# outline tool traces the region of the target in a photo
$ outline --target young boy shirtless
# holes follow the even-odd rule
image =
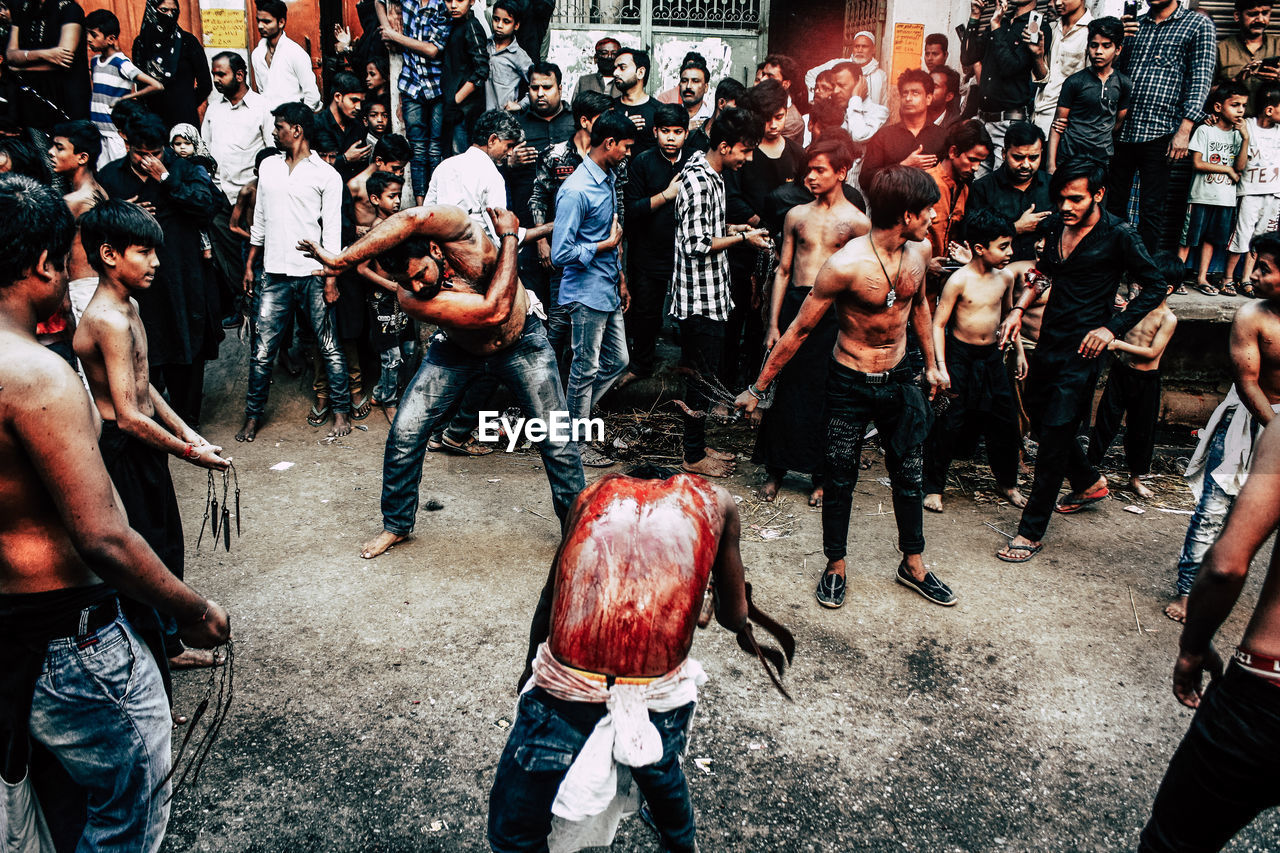
[[[1177,325],[1177,319],[1165,299],[1122,339],[1114,339],[1107,348],[1116,353],[1096,415],[1089,442],[1088,459],[1095,466],[1101,463],[1120,428],[1122,417],[1126,422],[1125,448],[1130,487],[1139,497],[1150,498],[1154,495],[1141,481],[1140,477],[1149,473],[1154,444],[1154,433],[1159,413],[1161,396],[1160,361]],[[1154,259],[1165,276],[1169,292],[1181,282],[1184,267],[1175,255],[1162,255]]]
[[[1166,615],[1180,623],[1186,619],[1186,600],[1204,557],[1223,529],[1229,510],[1249,474],[1256,429],[1270,423],[1280,406],[1280,232],[1272,232],[1253,238],[1250,249],[1255,259],[1252,281],[1259,300],[1248,302],[1237,311],[1231,328],[1230,353],[1235,381],[1224,402],[1216,409],[1205,429],[1185,474],[1198,502],[1187,532],[1177,569],[1176,598],[1165,610]]]
[[[101,136],[96,126],[90,121],[75,121],[59,124],[53,128],[49,153],[55,172],[64,178],[69,190],[63,197],[76,220],[107,196],[96,180],[96,165],[102,146]],[[78,323],[97,285],[98,275],[87,260],[77,234],[68,260],[69,292],[73,315]]]
[[[219,455],[222,448],[212,445],[183,422],[149,381],[146,334],[132,296],[150,286],[159,263],[155,249],[164,237],[155,218],[133,203],[105,199],[80,219],[80,238],[89,263],[99,275],[99,283],[81,318],[73,342],[103,424],[99,444],[106,467],[118,492],[131,527],[141,535],[178,579],[184,577],[183,533],[167,458],[170,454],[207,469],[226,469],[230,462]],[[165,625],[165,642],[170,666],[177,668],[217,665],[212,652],[184,649],[173,623]]]
[[[378,218],[374,204],[370,198],[366,188],[367,179],[377,172],[386,171],[403,178],[405,167],[411,156],[411,146],[404,137],[396,134],[388,134],[378,140],[374,147],[370,164],[348,181],[346,187],[353,206],[352,218],[357,228],[357,234],[362,237]]]
[[[1013,304],[1014,277],[1006,270],[1013,254],[1014,223],[990,210],[978,210],[966,220],[974,259],[953,274],[944,287],[933,317],[932,330],[937,367],[943,374],[943,388],[950,388],[951,405],[935,420],[924,455],[925,510],[942,512],[942,499],[950,463],[957,452],[971,451],[979,434],[985,437],[987,456],[1000,494],[1020,508],[1026,501],[1016,485],[1020,444],[1014,400],[997,340],[1000,323]]]

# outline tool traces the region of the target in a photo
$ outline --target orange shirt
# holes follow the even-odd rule
[[[930,228],[929,238],[935,258],[945,258],[948,244],[955,228],[964,217],[969,187],[967,183],[957,183],[952,176],[949,161],[944,159],[926,172],[933,178],[941,194],[941,199],[934,205],[935,219]]]

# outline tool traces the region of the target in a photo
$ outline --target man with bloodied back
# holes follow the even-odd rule
[[[694,814],[681,762],[699,686],[707,678],[698,662],[688,657],[695,627],[709,623],[708,582],[713,586],[716,620],[737,635],[740,646],[783,669],[784,654],[755,645],[750,621],[773,633],[790,661],[795,646],[789,632],[753,608],[739,550],[740,517],[731,494],[699,476],[647,466],[624,475],[610,475],[585,488],[571,510],[564,536],[534,616],[518,712],[498,767],[491,795],[488,837],[493,851],[546,851],[550,833],[558,848],[610,845],[621,816],[635,810],[635,789],[646,802],[644,818],[657,830],[665,851],[696,851]]]

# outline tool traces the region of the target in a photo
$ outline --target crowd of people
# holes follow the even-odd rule
[[[595,45],[596,71],[569,83],[545,56],[546,4],[497,0],[479,17],[468,0],[375,1],[358,40],[340,26],[318,78],[309,52],[287,36],[283,0],[256,2],[257,47],[212,57],[178,24],[179,0],[152,1],[128,55],[111,11],[83,12],[75,0],[31,0],[12,7],[0,83],[0,173],[0,234],[11,268],[3,292],[7,368],[0,384],[30,389],[26,412],[55,413],[64,433],[0,447],[16,464],[0,497],[31,524],[0,538],[8,573],[0,578],[0,642],[19,664],[4,684],[5,778],[26,764],[27,736],[53,752],[90,795],[89,849],[100,832],[135,838],[148,850],[163,836],[165,806],[95,800],[97,790],[161,791],[166,777],[169,726],[158,728],[171,668],[219,666],[227,613],[183,584],[183,536],[167,458],[227,472],[230,460],[200,433],[205,373],[228,329],[244,329],[250,347],[242,443],[265,428],[273,370],[315,369],[308,423],[338,439],[378,408],[390,425],[384,458],[381,531],[361,549],[370,560],[413,534],[426,453],[491,454],[477,423],[504,384],[529,420],[590,419],[611,390],[656,375],[668,330],[680,348],[683,477],[650,487],[612,476],[587,488],[583,467],[615,467],[608,447],[575,436],[535,435],[566,542],[539,606],[526,674],[539,689],[511,732],[510,754],[538,717],[605,702],[622,675],[670,732],[682,729],[698,677],[685,660],[707,582],[714,574],[720,621],[750,647],[748,616],[768,625],[744,591],[732,499],[705,480],[735,473],[736,454],[708,445],[707,419],[746,412],[760,425],[751,461],[765,469],[761,497],[774,501],[788,474],[809,475],[827,560],[815,594],[825,608],[844,605],[852,496],[870,436],[885,453],[902,556],[894,580],[939,606],[959,598],[924,562],[923,512],[944,512],[950,463],[984,445],[999,495],[1023,513],[998,559],[1023,564],[1040,552],[1053,513],[1077,513],[1111,493],[1099,466],[1124,424],[1129,490],[1147,497],[1164,354],[1178,322],[1167,298],[1190,283],[1205,294],[1250,295],[1231,327],[1232,390],[1206,428],[1187,474],[1197,497],[1167,614],[1199,632],[1198,660],[1225,613],[1188,606],[1188,595],[1218,577],[1212,549],[1253,465],[1259,433],[1280,405],[1280,37],[1268,33],[1268,0],[1236,0],[1239,33],[1217,41],[1212,20],[1171,0],[1148,0],[1146,13],[1093,19],[1081,0],[1053,0],[1051,23],[1028,1],[974,2],[955,68],[945,33],[928,35],[919,68],[882,68],[874,33],[857,33],[850,53],[808,69],[782,53],[764,56],[749,87],[689,52],[673,80],[656,81],[649,51],[607,37]],[[620,534],[592,527],[599,512],[627,501],[670,501],[716,521],[701,534],[707,560],[652,603],[690,611],[664,638],[667,656],[622,661],[578,641],[612,620],[568,599],[599,579],[587,542]],[[129,718],[140,733],[115,776],[97,773],[100,757],[57,740],[56,696],[39,681],[46,650],[64,665],[114,624],[129,656],[146,644],[158,663]],[[545,839],[557,785],[504,753],[489,828],[494,850],[532,849]],[[692,814],[677,761],[635,775],[668,849],[694,849]],[[1165,850],[1183,830],[1186,770],[1167,779],[1143,849]],[[1171,195],[1171,164],[1188,157],[1194,174],[1175,251],[1161,251],[1185,207]],[[538,788],[546,799],[520,813],[500,808],[512,791]],[[1280,650],[1262,634],[1243,654],[1255,663]],[[68,455],[96,434],[102,465]],[[1181,698],[1198,702],[1199,670],[1182,672]],[[1214,831],[1232,831],[1257,812],[1219,814]],[[1106,354],[1113,356],[1096,416],[1092,404]],[[20,435],[30,426],[20,406],[5,414]],[[1034,472],[1025,494],[1017,479],[1033,454]],[[655,566],[680,562],[661,548]]]

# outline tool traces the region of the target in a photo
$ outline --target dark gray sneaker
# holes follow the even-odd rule
[[[949,587],[931,572],[927,572],[923,580],[916,580],[907,569],[904,561],[899,564],[896,576],[898,582],[914,590],[929,601],[942,606],[954,606],[958,599]]]
[[[846,592],[846,580],[845,576],[829,572],[823,575],[816,590],[816,598],[822,606],[834,609],[843,606]]]

